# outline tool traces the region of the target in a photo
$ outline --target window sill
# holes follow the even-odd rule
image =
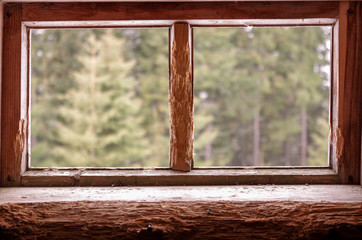
[[[362,233],[361,227],[362,217],[362,187],[358,185],[265,185],[256,186],[244,185],[242,186],[212,186],[136,187],[66,187],[4,188],[0,188],[0,216],[4,216],[0,222],[0,235],[7,239],[20,239],[25,232],[28,238],[64,239],[64,236],[79,239],[105,238],[110,239],[209,239],[213,237],[217,239],[332,239],[359,239]]]
[[[233,169],[202,169],[198,168],[189,172],[179,172],[170,170],[160,169],[128,170],[118,170],[120,169],[106,170],[78,169],[71,170],[49,169],[27,171],[22,175],[21,182],[22,186],[38,187],[39,186],[158,186],[211,185],[237,185],[250,184],[250,185],[261,184],[337,184],[337,175],[335,171],[327,168],[296,168],[292,169],[274,168],[263,168],[257,169],[253,168]]]
[[[245,185],[241,186],[195,186],[189,187],[185,186],[165,187],[55,187],[51,188],[43,187],[26,188],[22,187],[14,188],[0,188],[0,205],[8,203],[47,202],[97,201],[122,201],[129,202],[133,201],[140,202],[199,202],[208,201],[253,202],[285,201],[304,202],[347,202],[362,203],[362,187],[359,185],[257,185]]]

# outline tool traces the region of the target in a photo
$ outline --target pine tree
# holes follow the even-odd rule
[[[142,117],[139,111],[141,103],[136,97],[135,82],[130,74],[135,63],[124,59],[125,45],[124,40],[116,38],[110,28],[98,39],[93,33],[87,43],[87,52],[78,57],[84,67],[75,76],[76,86],[64,95],[64,101],[69,102],[58,109],[66,124],[58,125],[59,139],[59,145],[53,150],[62,160],[56,164],[67,166],[91,166],[108,167],[112,166],[123,167],[142,166],[142,160],[147,153],[146,142],[144,138],[144,131],[141,126]]]
[[[35,167],[46,167],[54,165],[58,160],[52,149],[58,144],[58,131],[57,126],[61,120],[57,108],[64,103],[60,97],[70,88],[74,87],[73,73],[77,71],[81,68],[81,64],[76,57],[82,49],[81,46],[87,34],[83,31],[65,30],[40,30],[36,29],[31,31],[32,42],[31,47],[31,148],[31,165]]]
[[[147,147],[149,154],[145,160],[149,164],[146,166],[161,167],[169,167],[169,120],[168,97],[168,33],[167,29],[156,29],[130,29],[118,31],[118,37],[125,39],[129,58],[134,59],[136,63],[132,73],[137,82],[137,95],[142,103],[142,113],[143,115],[142,126],[145,130],[145,137],[151,144]]]
[[[198,29],[195,33],[195,96],[202,92],[206,92],[208,96],[208,104],[195,105],[195,129],[196,147],[199,141],[196,135],[199,130],[207,135],[207,128],[201,129],[197,125],[208,126],[204,123],[198,123],[198,114],[205,114],[208,105],[207,115],[212,116],[213,128],[218,133],[216,137],[210,134],[209,144],[202,137],[202,147],[206,149],[211,143],[213,164],[222,165],[292,165],[309,164],[307,160],[309,148],[316,149],[317,136],[323,137],[316,128],[313,119],[321,117],[326,118],[325,111],[319,112],[326,103],[328,89],[323,86],[324,79],[320,68],[327,63],[325,56],[326,51],[317,50],[325,43],[326,37],[321,28],[304,28],[270,28],[218,29],[214,28]]]
[[[169,118],[167,93],[168,41],[167,32],[159,29],[133,29],[111,30],[93,29],[79,30],[48,30],[32,35],[32,157],[36,166],[168,166]],[[194,51],[195,155],[195,165],[257,165],[326,165],[322,160],[327,155],[328,95],[327,76],[321,69],[328,64],[326,42],[329,34],[320,27],[298,28],[206,28],[194,29]]]

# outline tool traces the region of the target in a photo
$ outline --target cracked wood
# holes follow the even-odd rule
[[[8,204],[0,205],[0,238],[5,239],[69,239],[70,235],[72,239],[358,239],[362,234],[362,203],[308,203],[284,201],[262,202],[225,202],[221,201],[207,202],[143,202],[97,201],[95,202],[73,202]]]
[[[193,160],[193,81],[192,77],[191,44],[191,29],[189,24],[185,23],[175,23],[171,29],[170,50],[171,48],[170,63],[169,102],[170,114],[170,165],[173,170],[190,171]]]

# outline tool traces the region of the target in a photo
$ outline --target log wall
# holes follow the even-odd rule
[[[104,202],[97,201],[93,202],[68,202],[7,204],[0,205],[0,239],[7,239],[361,239],[362,235],[362,203],[321,203],[291,202],[287,201],[279,202],[227,202],[222,201],[206,202],[122,202],[116,201]]]

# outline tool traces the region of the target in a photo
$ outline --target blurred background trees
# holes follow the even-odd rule
[[[168,166],[169,138],[168,83],[168,29],[114,29],[32,30],[31,37],[31,165],[35,167],[125,167]],[[326,27],[307,27],[285,28],[194,28],[195,166],[247,166],[256,165],[265,166],[304,165],[327,166],[329,88],[329,53],[330,29]]]

